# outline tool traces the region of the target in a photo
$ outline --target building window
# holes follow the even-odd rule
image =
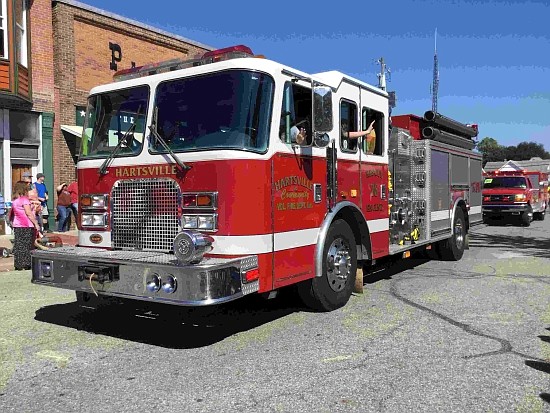
[[[27,9],[26,0],[15,0],[15,12],[16,34],[16,40],[17,62],[18,63],[27,68],[27,20],[26,15]]]
[[[6,0],[0,0],[0,58],[7,59],[8,50],[7,43],[7,9]]]
[[[37,145],[40,143],[39,128],[39,114],[36,112],[26,112],[11,110],[9,111],[10,133],[10,139],[12,143],[17,143]]]

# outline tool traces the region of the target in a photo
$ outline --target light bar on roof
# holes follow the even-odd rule
[[[203,64],[212,63],[220,61],[227,60],[244,57],[253,57],[253,52],[249,47],[242,45],[238,45],[225,48],[215,50],[204,53],[202,58]]]
[[[177,58],[173,59],[122,70],[116,72],[113,77],[115,81],[126,80],[166,72],[223,61],[238,58],[254,56],[252,51],[249,47],[242,45],[239,45],[215,50],[204,53],[200,58],[186,59]]]

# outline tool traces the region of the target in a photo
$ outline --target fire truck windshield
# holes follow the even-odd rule
[[[274,85],[273,79],[265,74],[242,70],[231,70],[203,75],[195,77],[171,80],[161,83],[156,90],[155,102],[157,110],[156,130],[173,152],[183,152],[216,149],[236,149],[263,152],[267,150]],[[166,149],[152,138],[149,143],[151,153],[165,153]]]
[[[516,188],[527,189],[527,183],[525,177],[504,176],[500,176],[496,177],[485,178],[484,181],[483,188],[487,189],[494,188]]]
[[[80,157],[102,157],[127,156],[139,154],[143,145],[149,90],[147,86],[125,89],[89,96],[81,150]]]

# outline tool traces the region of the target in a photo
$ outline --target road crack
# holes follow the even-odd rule
[[[390,294],[398,300],[408,305],[418,309],[461,329],[468,334],[486,338],[498,342],[501,347],[499,350],[473,355],[463,356],[462,359],[469,359],[499,355],[510,353],[522,357],[533,360],[545,362],[542,359],[525,354],[514,350],[511,344],[508,340],[482,332],[468,324],[460,322],[427,307],[421,304],[415,302],[401,295],[397,289],[397,284],[398,280],[393,280],[390,286]]]

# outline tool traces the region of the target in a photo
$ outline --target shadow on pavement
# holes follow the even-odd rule
[[[373,267],[364,267],[364,279],[363,284],[373,284],[382,280],[389,280],[396,274],[412,269],[431,260],[424,257],[422,253],[418,253],[407,259],[402,259],[399,257],[392,257],[383,259]]]
[[[477,248],[481,247],[499,249],[505,248],[513,250],[521,246],[521,253],[525,255],[541,258],[550,258],[550,238],[525,237],[525,236],[515,234],[510,236],[504,235],[492,234],[472,233],[469,242],[470,248]]]
[[[525,363],[526,365],[539,371],[546,372],[544,373],[550,374],[550,362],[531,360],[526,360]],[[542,393],[539,395],[541,399],[550,404],[550,393]],[[542,335],[538,336],[544,342],[550,342],[550,336]]]
[[[35,320],[84,331],[162,347],[181,349],[201,347],[215,343],[237,333],[249,330],[296,312],[309,310],[297,306],[298,302],[290,292],[285,292],[274,299],[266,300],[258,296],[245,297],[233,302],[221,305],[195,308],[164,305],[152,303],[127,302],[122,304],[113,304],[96,310],[80,306],[77,302],[43,307],[36,312]]]

